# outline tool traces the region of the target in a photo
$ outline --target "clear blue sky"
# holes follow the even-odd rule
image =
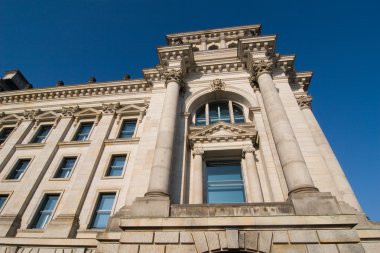
[[[98,81],[119,80],[126,73],[130,73],[133,78],[142,77],[141,69],[157,65],[156,47],[165,44],[164,34],[251,24],[262,24],[263,34],[278,34],[277,51],[282,54],[297,54],[296,66],[297,70],[312,70],[315,72],[309,92],[314,96],[313,109],[367,215],[373,220],[380,220],[380,86],[379,81],[380,37],[379,4],[375,1],[290,1],[228,1],[224,0],[184,1],[118,1],[94,0],[30,1],[0,0],[0,72],[19,68],[35,88],[54,86],[57,80],[62,80],[67,84],[74,84],[86,82],[90,76],[96,76]]]

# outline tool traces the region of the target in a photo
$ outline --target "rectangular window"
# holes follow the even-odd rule
[[[4,205],[9,195],[5,194],[0,194],[0,208],[1,210]]]
[[[49,194],[45,196],[33,222],[31,228],[43,229],[50,220],[53,212],[56,206],[59,196],[59,194]]]
[[[39,130],[33,139],[32,143],[41,143],[45,142],[46,139],[48,135],[51,130],[52,126],[50,125],[43,125],[45,126],[41,126]]]
[[[111,161],[107,170],[106,176],[121,176],[124,168],[126,159],[126,155],[113,155]]]
[[[54,178],[69,178],[71,174],[72,170],[77,159],[77,157],[65,157],[62,161],[58,170]]]
[[[90,133],[93,126],[93,122],[88,122],[86,123],[82,123],[79,128],[74,138],[75,141],[83,141],[88,139]]]
[[[3,128],[0,133],[0,144],[4,143],[11,133],[12,133],[13,129],[14,128]]]
[[[107,226],[108,220],[111,214],[114,201],[116,193],[101,193],[98,198],[98,199],[91,224],[91,228],[99,229],[103,229]]]
[[[23,175],[24,174],[27,167],[30,161],[30,159],[20,159],[17,163],[16,165],[8,176],[7,179],[20,179]]]
[[[135,120],[125,120],[127,121],[123,121],[123,124],[119,134],[118,138],[132,138],[134,134],[136,126],[137,121]]]
[[[206,184],[205,184],[207,196],[207,203],[241,203],[245,202],[244,186],[242,177],[240,161],[213,161],[211,162],[206,162]]]

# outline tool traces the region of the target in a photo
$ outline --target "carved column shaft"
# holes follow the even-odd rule
[[[144,196],[165,196],[169,197],[169,182],[173,149],[173,145],[175,133],[175,127],[178,101],[180,88],[181,88],[181,79],[182,73],[179,71],[172,70],[166,72],[163,74],[166,80],[167,89],[166,91],[160,123],[158,132],[157,141],[154,153],[153,164],[149,184],[148,191]]]
[[[190,204],[202,204],[203,202],[203,156],[204,152],[203,150],[195,149],[193,153],[193,160],[194,164],[193,169],[193,176],[192,183],[193,181],[192,190],[192,203]]]
[[[271,69],[271,63],[262,61],[253,63],[253,71],[256,77],[262,96],[270,127],[277,150],[289,191],[289,195],[295,192],[308,191],[317,191],[314,185],[299,146],[284,108],[270,73]]]
[[[248,179],[253,202],[263,202],[263,196],[260,181],[258,172],[254,156],[255,149],[252,147],[248,147],[243,149],[243,155],[245,159],[247,167],[247,175]]]

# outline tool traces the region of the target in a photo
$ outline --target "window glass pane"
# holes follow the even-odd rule
[[[112,210],[113,203],[115,198],[115,193],[103,193],[99,195],[98,201],[91,226],[93,228],[105,228]]]
[[[51,125],[47,126],[47,125],[45,126],[41,126],[38,132],[34,138],[32,142],[35,143],[41,143],[45,141],[47,136],[49,133],[52,127]]]
[[[0,209],[3,207],[8,197],[8,195],[0,195]]]
[[[0,144],[4,143],[5,141],[9,136],[12,133],[13,129],[14,128],[3,128],[0,134]]]
[[[221,121],[227,122],[229,123],[230,122],[230,118],[228,106],[228,102],[226,101],[221,101],[223,102],[219,102],[211,103],[209,105],[209,110],[210,124],[212,124]]]
[[[124,121],[119,136],[119,138],[132,138],[134,134],[136,126],[137,121]]]
[[[126,159],[126,155],[117,155],[119,156],[114,156],[112,157],[111,162],[107,171],[106,176],[121,176],[125,163]]]
[[[30,159],[23,159],[19,160],[14,168],[10,174],[7,178],[8,179],[19,179],[24,173],[30,161]]]
[[[67,157],[65,158],[64,158],[56,175],[55,174],[55,178],[68,178],[70,175],[77,158],[75,157]]]
[[[233,103],[233,110],[235,123],[242,123],[246,122],[244,120],[244,116],[243,111],[241,106],[236,104],[237,103]]]
[[[205,106],[203,106],[199,109],[198,110],[196,114],[196,118],[195,125],[206,125],[206,121]]]
[[[92,122],[88,123],[82,123],[74,139],[74,140],[78,141],[82,141],[87,139],[92,128],[93,124]]]
[[[240,161],[217,161],[215,162],[207,162],[206,171],[207,203],[240,203],[245,202],[244,187],[241,171]]]
[[[41,229],[45,227],[45,226],[49,221],[51,217],[53,211],[57,203],[59,195],[46,195],[42,203],[33,223],[32,228],[37,228]]]

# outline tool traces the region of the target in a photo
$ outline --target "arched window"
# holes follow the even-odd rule
[[[245,121],[243,110],[242,106],[234,102],[230,101],[219,101],[215,102],[207,103],[199,108],[196,112],[195,119],[195,125],[207,125],[214,124],[220,121],[230,123],[244,123]]]

